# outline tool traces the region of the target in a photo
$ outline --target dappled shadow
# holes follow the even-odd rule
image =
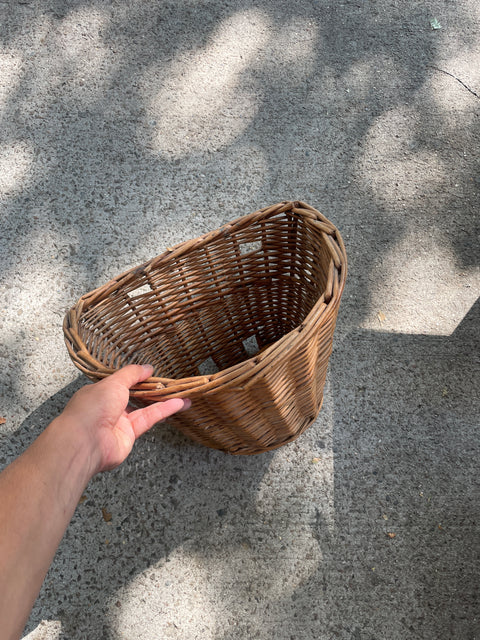
[[[479,106],[473,96],[460,107],[454,131],[448,120],[451,112],[434,103],[428,90],[441,39],[428,28],[428,9],[414,4],[386,10],[380,2],[366,8],[355,1],[332,7],[316,2],[300,7],[243,4],[234,8],[222,3],[153,6],[100,3],[50,3],[47,9],[33,2],[12,7],[2,33],[5,46],[27,48],[17,68],[12,61],[12,91],[7,91],[2,117],[2,145],[13,145],[12,159],[26,168],[4,202],[5,231],[17,232],[21,244],[16,251],[8,251],[2,267],[14,272],[21,255],[34,251],[38,260],[43,260],[41,241],[45,233],[57,247],[44,247],[75,274],[74,291],[83,292],[137,259],[146,258],[172,240],[178,241],[277,199],[301,197],[322,208],[346,234],[359,234],[349,248],[354,267],[352,274],[358,295],[368,300],[369,259],[384,252],[408,231],[438,227],[464,267],[474,265],[473,213],[478,202],[477,159],[472,153],[479,123],[467,116]],[[234,91],[217,114],[214,95],[211,100],[181,82],[185,69],[197,70],[205,93],[224,65],[234,66],[235,73],[224,75],[225,91]],[[194,128],[203,111],[215,115],[207,121],[213,145]],[[230,23],[259,41],[248,48],[228,30]],[[371,140],[372,130],[386,114],[387,120],[381,135],[381,155]],[[466,9],[451,6],[448,15],[467,20]],[[191,219],[207,205],[213,220]],[[384,174],[399,188],[383,194]],[[165,148],[163,138],[176,132],[177,140]],[[236,102],[246,101],[243,114],[233,112]],[[36,26],[24,37],[26,20]],[[235,54],[249,60],[235,67]],[[468,30],[464,29],[462,45],[469,45]],[[169,112],[168,100],[176,101],[176,111]],[[171,228],[180,213],[181,228]],[[417,158],[414,176],[409,158]],[[168,224],[168,235],[156,227]],[[257,172],[241,166],[249,161]],[[399,146],[392,159],[391,144]],[[233,54],[223,47],[226,38]],[[17,140],[27,146],[17,150]]]

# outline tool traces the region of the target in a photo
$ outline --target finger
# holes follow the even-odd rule
[[[136,439],[144,433],[156,423],[165,419],[179,411],[188,409],[191,405],[191,401],[187,399],[173,398],[163,402],[159,402],[141,409],[136,410],[132,412],[128,416],[133,428]]]
[[[152,375],[154,368],[150,365],[140,365],[132,364],[124,367],[117,371],[105,380],[114,380],[130,388],[136,384],[145,380]]]

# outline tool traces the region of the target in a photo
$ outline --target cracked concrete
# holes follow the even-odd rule
[[[349,277],[340,312],[322,412],[314,426],[292,445],[259,457],[235,458],[195,445],[168,426],[160,426],[140,440],[123,467],[91,482],[61,545],[24,633],[29,640],[164,639],[381,640],[479,638],[478,585],[479,555],[479,355],[478,307],[480,87],[479,6],[476,0],[411,2],[346,0],[342,3],[217,1],[148,3],[120,0],[0,2],[0,365],[3,373],[0,391],[0,463],[3,467],[23,450],[83,383],[64,349],[61,327],[64,311],[83,293],[182,240],[195,237],[238,216],[284,199],[304,199],[327,215],[343,232],[349,257]],[[431,29],[435,17],[443,28]]]
[[[431,68],[435,69],[440,72],[445,74],[460,83],[461,87],[462,86],[473,95],[478,98],[480,98],[479,94],[478,94],[470,87],[464,82],[454,74],[439,68],[432,65]]]

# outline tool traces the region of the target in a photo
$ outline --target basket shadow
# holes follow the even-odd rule
[[[97,477],[88,487],[48,575],[27,629],[32,629],[45,617],[62,621],[62,638],[74,638],[98,628],[98,638],[115,637],[115,612],[124,605],[120,593],[131,584],[148,590],[147,569],[174,560],[181,549],[215,567],[230,608],[230,617],[239,623],[216,632],[215,638],[269,637],[281,620],[282,632],[276,637],[320,637],[327,632],[346,638],[364,636],[401,638],[416,635],[426,638],[451,637],[460,631],[463,638],[473,638],[476,632],[475,611],[478,587],[476,577],[480,563],[476,492],[479,487],[475,472],[478,455],[478,361],[480,304],[478,300],[452,336],[390,334],[364,330],[349,331],[336,341],[329,375],[333,417],[334,495],[334,523],[327,522],[317,495],[311,494],[313,518],[304,516],[305,497],[278,496],[271,528],[276,531],[288,519],[309,530],[321,552],[314,570],[284,595],[269,600],[260,590],[267,580],[257,571],[250,581],[239,582],[238,569],[243,558],[229,556],[232,540],[251,552],[252,538],[267,533],[258,511],[258,494],[274,454],[237,458],[195,445],[164,424],[140,440],[128,461],[116,471]],[[18,435],[24,445],[35,436],[39,424],[54,417],[84,379],[80,378],[47,401],[25,421]],[[314,429],[297,442],[299,450],[315,442]],[[281,564],[290,559],[284,556],[263,559]],[[293,563],[292,572],[301,570]]]
[[[138,440],[129,458],[117,470],[95,477],[89,484],[61,543],[24,632],[30,633],[44,620],[58,620],[61,624],[61,638],[70,639],[80,637],[99,638],[116,637],[111,625],[112,616],[117,612],[118,594],[149,568],[169,561],[178,548],[206,545],[220,530],[229,529],[229,522],[243,522],[261,480],[274,454],[235,457],[197,445],[167,424],[159,424]],[[2,442],[2,450],[6,452],[5,463],[11,462],[15,452],[28,446],[40,432],[61,410],[73,393],[87,381],[81,376],[44,403],[27,418],[17,432]]]

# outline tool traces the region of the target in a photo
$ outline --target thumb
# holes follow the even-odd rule
[[[153,374],[154,368],[150,365],[140,365],[132,364],[125,366],[106,378],[104,379],[107,381],[113,380],[129,388],[130,388],[136,384],[145,380]]]

